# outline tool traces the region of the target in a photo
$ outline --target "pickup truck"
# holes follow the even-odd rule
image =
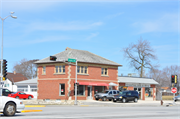
[[[14,116],[15,114],[16,113],[20,113],[23,109],[24,111],[25,106],[21,100],[5,96],[1,95],[0,96],[0,113],[2,113],[6,116]],[[2,91],[2,88],[0,88],[0,91]]]

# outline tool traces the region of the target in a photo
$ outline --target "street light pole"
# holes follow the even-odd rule
[[[8,15],[8,16],[4,18],[0,17],[0,18],[2,21],[2,41],[1,54],[1,81],[2,83],[3,75],[3,70],[2,72],[3,68],[2,70],[3,60],[3,23],[5,19],[11,16],[12,18],[16,19],[18,17],[14,16],[13,17],[14,12],[11,12],[11,15]],[[0,95],[2,95],[2,89],[0,92]]]
[[[76,79],[75,83],[76,81],[75,86],[75,103],[73,104],[77,105],[77,58],[76,61],[76,77],[75,81]]]

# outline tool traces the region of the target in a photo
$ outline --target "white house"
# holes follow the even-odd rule
[[[7,79],[1,83],[3,84],[2,87],[5,88],[6,88],[13,92],[17,92],[17,86],[13,84],[15,84],[17,82],[27,80],[27,78],[23,75],[20,73],[15,73],[17,72],[9,73],[8,71],[7,75]]]
[[[17,85],[17,91],[22,91],[28,94],[31,94],[35,97],[33,98],[37,98],[37,78],[33,79],[31,79],[23,81],[17,82],[14,84]]]

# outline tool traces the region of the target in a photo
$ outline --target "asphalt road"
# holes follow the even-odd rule
[[[83,118],[90,119],[97,119],[95,118],[102,119],[127,119],[135,119],[133,118],[140,119],[180,119],[180,107],[178,106],[171,106],[167,107],[163,106],[159,107],[128,107],[100,106],[91,106],[87,107],[83,106],[56,106],[48,105],[50,106],[42,107],[29,107],[24,109],[44,110],[41,112],[33,112],[23,113],[19,113],[12,117],[10,118],[13,119],[15,118],[20,119],[40,119],[38,118],[47,119],[63,118],[76,119],[85,119]],[[6,117],[2,115],[0,117],[2,119],[7,119],[5,118],[11,119],[8,117]]]

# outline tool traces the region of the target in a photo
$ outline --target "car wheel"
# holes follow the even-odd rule
[[[112,99],[109,99],[110,102]]]
[[[32,99],[31,95],[30,97],[29,95],[28,99]]]
[[[14,103],[10,102],[8,103],[7,103],[4,109],[3,114],[6,116],[14,116],[16,111],[16,107]]]
[[[99,100],[97,97],[96,100]]]
[[[17,96],[14,98],[19,99],[19,97]]]
[[[123,97],[122,102],[125,103],[126,101],[125,97],[124,99]]]
[[[117,101],[113,99],[113,102],[115,102]]]
[[[102,97],[104,98],[101,100],[106,101],[106,97]]]
[[[136,98],[135,97],[134,102],[137,102],[139,100]]]

